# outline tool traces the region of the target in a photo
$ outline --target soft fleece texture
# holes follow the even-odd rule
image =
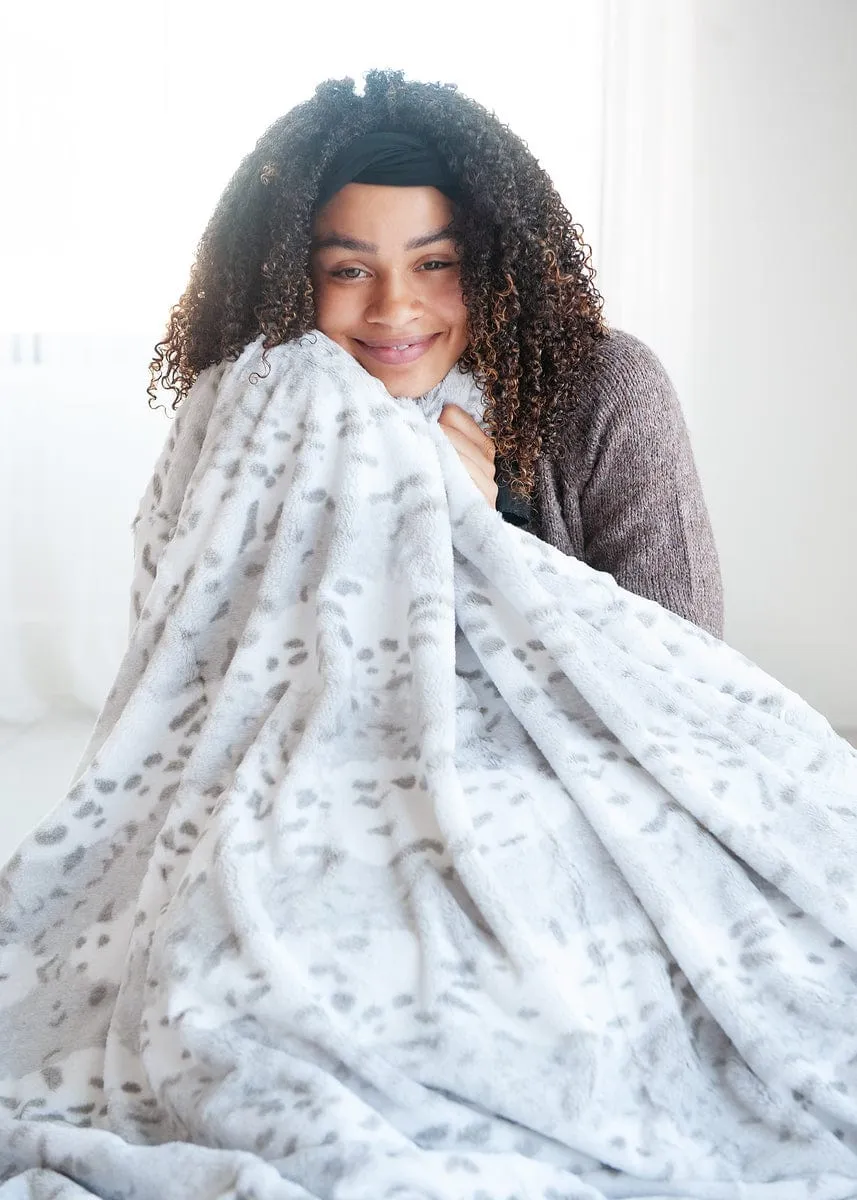
[[[175,423],[140,508],[131,643],[70,793],[23,845],[0,878],[0,1200],[70,1198],[329,1200],[590,1200],[673,1197],[689,1200],[844,1200],[857,1195],[857,754],[803,701],[711,635],[511,524],[485,502],[435,421],[444,402],[481,414],[479,388],[456,370],[420,401],[394,399],[335,343],[318,333],[261,355],[260,342],[202,374]]]

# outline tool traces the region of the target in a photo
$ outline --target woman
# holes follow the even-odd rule
[[[236,355],[262,333],[269,348],[317,328],[341,345],[395,396],[422,396],[454,368],[472,372],[485,394],[488,437],[462,409],[447,405],[439,422],[487,501],[537,536],[720,637],[724,607],[717,554],[681,409],[669,380],[655,356],[639,341],[604,325],[587,248],[548,177],[521,140],[489,112],[448,85],[406,82],[401,72],[369,71],[363,97],[355,93],[352,80],[329,80],[266,132],[232,178],[203,236],[191,278],[152,361],[151,397],[159,381],[176,392],[175,408],[203,368]]]
[[[857,755],[806,705],[722,641],[497,518],[493,466],[498,455],[517,463],[516,498],[533,495],[533,520],[550,533],[552,504],[590,557],[635,536],[656,565],[660,543],[627,506],[625,464],[649,429],[672,442],[637,456],[642,487],[677,447],[675,410],[638,382],[650,358],[631,340],[604,333],[584,256],[554,194],[516,142],[451,94],[373,74],[366,107],[333,85],[268,136],[227,190],[159,360],[180,391],[200,375],[160,454],[135,523],[137,622],[71,791],[0,873],[0,1181],[74,1195],[280,1200],[672,1197],[696,1200],[853,1200],[857,1183],[857,821]],[[663,508],[689,511],[675,474]],[[465,114],[447,139],[444,113]],[[675,604],[659,571],[648,578]]]

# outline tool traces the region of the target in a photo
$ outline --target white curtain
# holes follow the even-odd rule
[[[646,341],[666,364],[691,424],[693,419],[692,376],[693,348],[693,5],[684,0],[606,0],[604,7],[605,37],[603,169],[600,200],[599,277],[611,322]]]
[[[523,136],[550,174],[592,246],[609,321],[645,338],[661,356],[687,399],[690,353],[690,32],[684,0],[576,0],[561,6],[539,0],[509,20],[447,0],[432,7],[425,36],[402,32],[401,9],[390,0],[359,10],[326,11],[324,49],[319,48],[317,14],[270,2],[255,5],[252,25],[236,23],[232,6],[184,0],[157,0],[118,19],[116,5],[93,1],[71,6],[35,4],[4,13],[6,123],[0,130],[4,162],[15,164],[16,189],[6,189],[0,243],[6,270],[0,317],[0,720],[33,721],[59,702],[99,709],[126,644],[130,563],[130,522],[168,428],[164,415],[146,408],[147,363],[169,307],[181,292],[196,241],[228,176],[269,122],[309,95],[320,78],[349,74],[357,80],[371,66],[398,66],[414,79],[453,80]]]

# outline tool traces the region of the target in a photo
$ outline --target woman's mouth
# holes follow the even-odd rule
[[[422,356],[433,346],[440,334],[436,333],[425,338],[409,343],[403,342],[394,346],[388,345],[371,345],[358,339],[354,339],[369,356],[387,365],[409,364]]]

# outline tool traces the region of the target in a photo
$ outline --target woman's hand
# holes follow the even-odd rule
[[[437,422],[458,454],[473,481],[494,509],[499,488],[494,480],[495,462],[495,449],[493,441],[470,415],[457,405],[445,405]]]

